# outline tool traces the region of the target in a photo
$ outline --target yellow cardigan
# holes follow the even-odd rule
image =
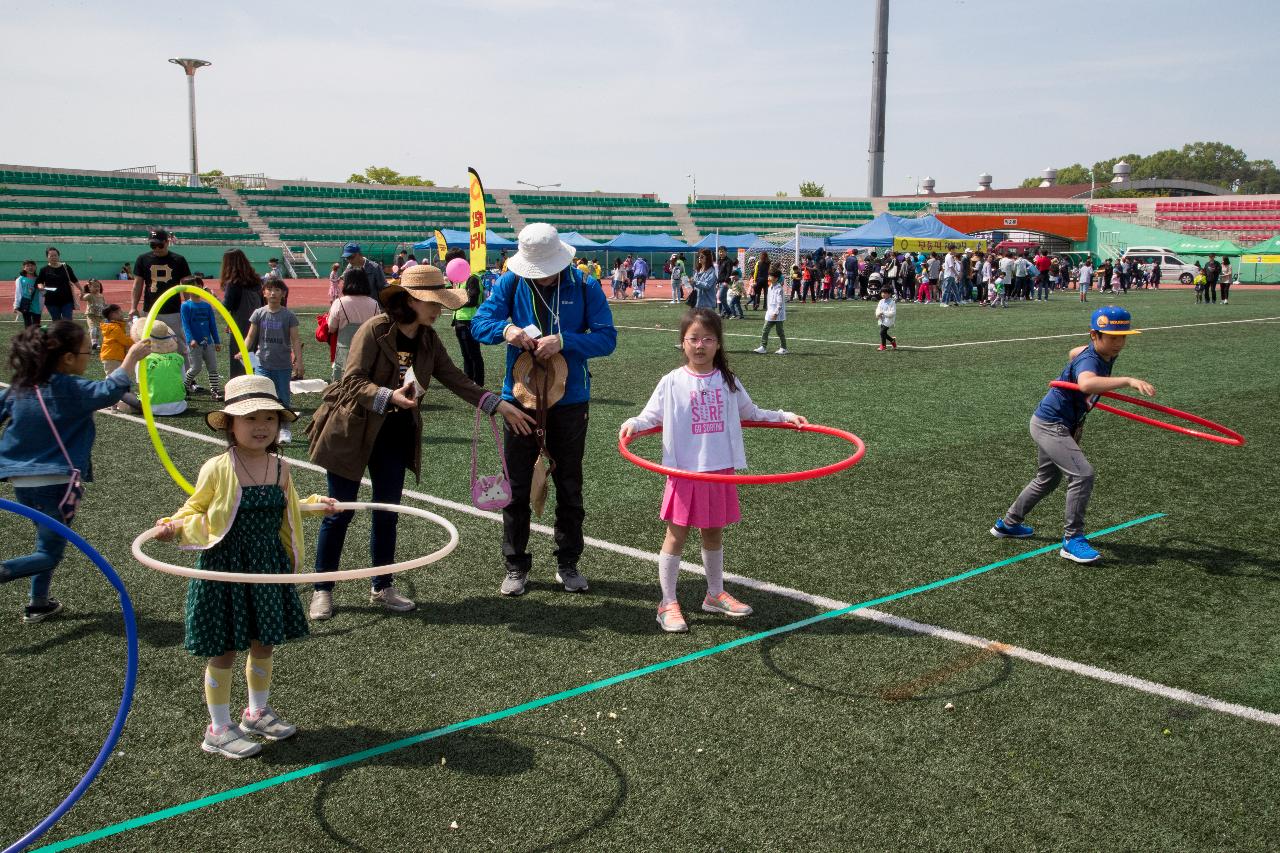
[[[201,468],[194,492],[173,516],[161,521],[177,523],[180,527],[180,548],[184,550],[206,550],[220,542],[233,525],[241,500],[241,486],[235,471],[233,455],[229,451],[207,461]],[[280,538],[290,556],[294,572],[300,572],[305,552],[301,537],[301,505],[289,475],[284,484],[287,504],[280,530]],[[304,503],[317,503],[323,499],[319,495],[310,495]]]

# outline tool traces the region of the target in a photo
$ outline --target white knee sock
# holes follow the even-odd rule
[[[677,601],[677,581],[681,559],[681,555],[675,555],[662,552],[659,556],[659,577],[662,593],[662,606]]]
[[[715,596],[723,592],[723,559],[724,555],[723,548],[713,551],[709,551],[704,548],[701,553],[706,574],[708,595]]]

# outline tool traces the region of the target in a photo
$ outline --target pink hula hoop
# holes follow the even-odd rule
[[[1231,446],[1243,446],[1246,441],[1242,435],[1226,427],[1209,420],[1184,411],[1131,396],[1108,391],[1097,395],[1114,399],[1194,423],[1217,433],[1217,435],[1196,430],[1180,425],[1158,420],[1101,403],[1096,403],[1094,408],[1124,417],[1141,423],[1186,435]],[[1049,383],[1052,387],[1084,393],[1077,383],[1056,380]]]
[[[828,435],[840,438],[854,445],[856,450],[850,457],[829,465],[805,471],[775,474],[725,474],[706,472],[691,472],[667,467],[642,458],[629,449],[630,444],[635,438],[661,432],[661,426],[640,431],[619,440],[619,452],[627,460],[644,469],[676,478],[742,485],[784,483],[813,479],[828,476],[856,465],[865,454],[865,445],[859,437],[849,432],[830,427],[812,424],[800,426],[779,422],[743,421],[742,427],[784,429]]]

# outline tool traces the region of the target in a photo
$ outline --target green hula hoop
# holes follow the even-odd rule
[[[160,314],[164,304],[175,295],[184,292],[197,294],[210,303],[226,322],[240,352],[246,373],[251,375],[253,371],[246,343],[233,317],[221,302],[209,291],[190,285],[178,285],[168,289],[161,294],[148,313],[143,331],[143,338],[149,337],[154,323]],[[147,365],[145,359],[138,363],[139,396],[146,426],[153,446],[163,466],[179,487],[189,494],[194,493],[194,487],[176,468],[161,440],[155,421],[149,398],[148,375]],[[172,330],[175,335],[183,334],[182,328]]]

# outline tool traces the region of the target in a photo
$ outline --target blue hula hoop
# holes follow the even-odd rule
[[[122,698],[110,731],[97,756],[83,777],[61,804],[31,830],[4,849],[3,853],[17,853],[30,845],[46,832],[69,811],[85,792],[103,768],[122,732],[131,706],[135,688],[138,666],[138,637],[133,605],[121,578],[104,557],[78,534],[59,521],[19,503],[0,498],[0,509],[18,514],[48,528],[66,538],[91,560],[116,590],[119,596],[124,619],[127,644],[127,668]]]

